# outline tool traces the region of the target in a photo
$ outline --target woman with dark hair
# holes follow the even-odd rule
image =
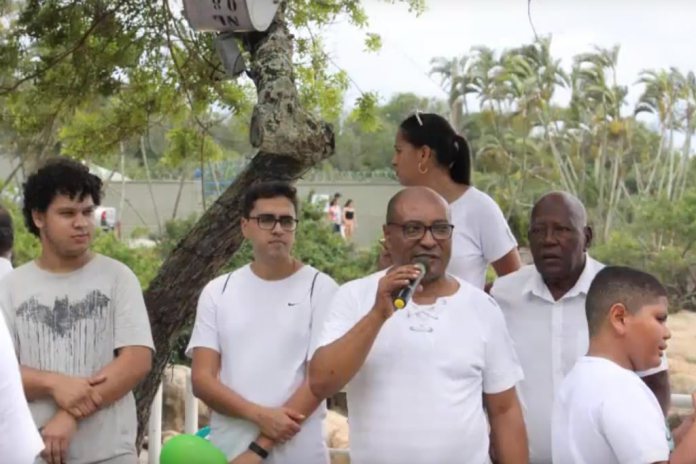
[[[446,119],[436,114],[416,112],[402,122],[396,136],[394,157],[392,163],[401,184],[405,186],[421,185],[432,188],[447,200],[450,205],[452,222],[455,226],[452,241],[452,257],[447,271],[480,288],[484,288],[487,265],[491,264],[499,277],[512,272],[522,267],[516,241],[499,207],[491,197],[471,185],[471,158],[469,145],[465,138],[457,134]]]

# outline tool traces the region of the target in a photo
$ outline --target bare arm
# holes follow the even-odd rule
[[[24,367],[22,371],[23,379],[26,373],[25,387],[31,391],[32,399],[48,396],[52,396],[60,408],[69,412],[77,419],[83,419],[119,400],[135,388],[151,369],[152,352],[150,348],[142,346],[129,346],[118,349],[116,358],[109,363],[90,379],[68,376]],[[69,407],[68,400],[71,391],[77,392],[84,389],[86,397],[92,400],[94,407],[86,408],[83,403],[75,408]]]
[[[120,399],[133,389],[147,374],[151,367],[151,360],[152,352],[149,348],[140,346],[130,346],[119,349],[116,358],[104,367],[95,377],[100,383],[90,384],[88,379],[72,377],[25,368],[30,391],[38,397],[51,396],[55,395],[57,404],[61,407],[45,425],[41,431],[45,446],[42,456],[49,464],[59,464],[64,461],[71,440],[77,428],[77,421],[86,417]],[[87,412],[80,410],[78,414],[73,414],[72,410],[63,409],[58,399],[63,393],[58,392],[70,389],[72,385],[79,386],[86,382],[91,394],[96,394],[95,407]]]
[[[20,366],[23,387],[27,400],[31,402],[38,399],[50,397],[52,396],[52,386],[55,384],[57,377],[61,375],[53,372],[43,371],[25,366]]]
[[[491,264],[494,269],[499,277],[506,275],[515,271],[519,269],[522,265],[521,259],[517,248],[513,248],[506,254],[504,256],[493,262]]]
[[[286,407],[300,414],[306,418],[310,416],[321,404],[323,400],[315,396],[312,392],[309,386],[309,381],[306,379],[284,405]],[[269,452],[276,443],[276,442],[262,434],[261,434],[256,438],[256,443]]]
[[[483,395],[490,422],[493,445],[500,464],[528,464],[528,444],[524,421],[520,404],[518,400],[515,388],[514,387],[500,393]]]
[[[103,375],[98,374],[90,378],[74,377],[54,372],[40,370],[25,366],[20,366],[23,388],[28,401],[33,401],[44,398],[52,398],[60,408],[65,410],[77,418],[82,418],[94,413],[102,406],[103,398],[95,387],[107,380]]]
[[[133,390],[148,373],[151,369],[152,355],[152,350],[144,346],[127,346],[117,350],[117,354],[116,358],[104,367],[97,375],[105,377],[105,381],[99,384],[94,387],[103,399],[102,407],[105,407],[117,401]]]
[[[408,285],[410,281],[418,277],[420,271],[416,266],[406,265],[391,270],[380,279],[375,298],[375,303],[368,313],[341,337],[331,343],[320,348],[316,351],[310,363],[309,375],[311,392],[318,398],[326,398],[336,393],[350,381],[364,363],[384,323],[394,312],[392,297],[393,292]]]
[[[675,435],[676,447],[672,453],[669,460],[669,464],[692,464],[696,463],[696,425],[693,420],[693,415],[689,421],[688,428],[680,438]],[[696,393],[692,393],[692,403],[694,408],[696,408]],[[667,462],[654,463],[657,464],[667,464]]]
[[[655,395],[659,403],[665,417],[667,417],[670,408],[671,398],[671,389],[670,387],[668,370],[666,370],[641,378]]]
[[[192,374],[192,383],[195,396],[204,401],[211,409],[223,415],[242,418],[257,425],[263,434],[274,440],[284,442],[293,437],[300,429],[299,421],[304,420],[305,416],[287,407],[276,408],[263,406],[249,401],[223,384],[219,379],[221,357],[218,352],[210,348],[196,347],[193,351]]]
[[[311,391],[316,397],[326,398],[341,390],[357,372],[365,361],[385,320],[378,312],[372,310],[366,315],[359,322],[342,337],[330,344],[318,349],[311,360],[309,374]]]

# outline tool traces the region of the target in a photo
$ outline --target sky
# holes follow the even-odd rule
[[[348,93],[348,105],[362,92],[376,91],[384,102],[393,93],[408,92],[437,97],[445,97],[437,77],[428,75],[431,58],[439,56],[449,57],[465,55],[473,45],[484,45],[499,50],[529,43],[535,38],[527,16],[527,0],[427,0],[427,11],[418,17],[401,4],[394,5],[378,0],[363,0],[371,24],[363,31],[343,20],[338,21],[323,32],[327,50],[336,67],[347,71],[354,83]],[[629,101],[634,104],[641,92],[640,86],[634,86],[641,70],[676,67],[683,71],[696,70],[696,54],[693,49],[696,14],[696,0],[531,0],[531,15],[537,33],[541,36],[552,35],[552,56],[562,59],[565,69],[569,70],[574,55],[592,50],[593,45],[609,48],[617,44],[621,47],[617,72],[619,83],[629,86]],[[379,33],[383,41],[383,48],[377,53],[365,53],[363,44],[366,31]]]

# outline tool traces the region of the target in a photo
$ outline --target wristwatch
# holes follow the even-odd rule
[[[269,454],[269,452],[254,441],[249,444],[248,449],[263,459],[267,458]]]

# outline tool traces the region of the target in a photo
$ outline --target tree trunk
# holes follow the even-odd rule
[[[285,22],[283,4],[268,32],[251,34],[245,38],[245,46],[251,55],[250,75],[257,87],[258,99],[252,118],[250,132],[251,143],[259,151],[233,183],[211,206],[165,261],[145,294],[156,350],[152,371],[136,390],[139,432],[137,442],[140,447],[150,412],[150,407],[176,339],[181,330],[192,321],[200,290],[228,261],[242,243],[240,228],[241,211],[240,204],[246,190],[254,183],[273,179],[296,180],[312,166],[333,154],[335,143],[333,130],[330,125],[318,120],[300,107],[293,72],[293,40]]]
[[[694,134],[694,129],[692,121],[693,113],[693,109],[689,108],[685,117],[686,135],[682,150],[681,161],[681,166],[679,172],[677,184],[678,186],[678,192],[676,198],[681,199],[685,192],[691,157],[691,141]]]

